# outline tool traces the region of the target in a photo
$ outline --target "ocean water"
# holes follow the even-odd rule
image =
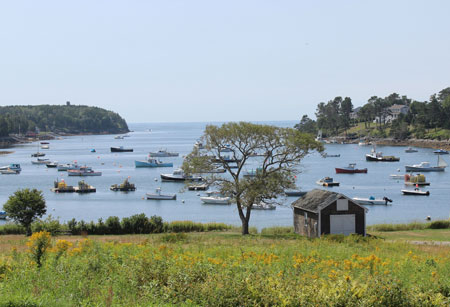
[[[140,213],[161,216],[165,221],[188,220],[199,222],[222,222],[235,225],[241,225],[235,205],[204,205],[199,198],[199,192],[185,191],[183,183],[160,182],[160,173],[170,173],[182,164],[182,157],[191,151],[195,142],[201,135],[207,123],[143,123],[130,125],[130,137],[119,140],[112,135],[76,136],[50,141],[50,149],[41,151],[46,153],[45,158],[62,163],[70,163],[76,161],[80,164],[86,164],[103,173],[101,177],[67,177],[67,173],[48,168],[44,165],[31,165],[31,154],[37,151],[37,143],[15,146],[13,154],[0,156],[0,166],[12,163],[20,163],[23,169],[20,175],[0,175],[0,206],[5,203],[10,195],[19,188],[36,188],[43,191],[47,204],[49,214],[63,221],[73,219],[89,221],[110,216],[125,217]],[[319,179],[329,175],[339,182],[341,186],[328,189],[353,197],[386,196],[393,200],[392,206],[368,206],[367,224],[390,223],[398,223],[414,221],[424,221],[427,216],[431,216],[432,220],[448,218],[450,213],[450,168],[444,173],[424,173],[431,185],[423,189],[430,190],[431,196],[405,196],[399,191],[405,187],[402,180],[391,180],[389,174],[404,174],[404,165],[428,161],[435,165],[437,158],[432,149],[418,148],[418,153],[404,153],[405,147],[380,146],[376,149],[387,155],[400,156],[400,162],[365,162],[365,154],[370,152],[371,147],[354,145],[328,144],[325,151],[330,154],[340,154],[340,158],[323,158],[317,153],[312,154],[303,160],[297,176],[297,186],[306,191],[320,187],[315,183]],[[250,225],[259,228],[274,226],[289,226],[293,224],[293,214],[290,206],[296,197],[283,197],[278,200],[283,204],[272,211],[252,211]],[[179,157],[160,159],[174,163],[174,168],[134,168],[134,160],[145,160],[149,151],[155,151],[162,148],[180,153]],[[76,186],[80,178],[97,188],[97,192],[88,194],[67,193],[57,194],[50,191],[55,179],[64,179],[68,184]],[[159,187],[166,193],[177,193],[177,201],[157,201],[145,199],[145,193],[152,192]],[[108,189],[112,184],[120,183],[127,177],[138,187],[135,192],[113,192]],[[345,167],[350,163],[355,163],[358,168],[368,168],[368,174],[335,174],[334,167]],[[110,146],[122,146],[135,149],[133,153],[110,153]],[[285,122],[265,122],[276,125],[291,127],[297,122],[287,121]],[[249,171],[259,166],[256,158],[248,166]],[[96,149],[96,153],[91,153],[90,149]],[[450,163],[446,155],[442,157]]]

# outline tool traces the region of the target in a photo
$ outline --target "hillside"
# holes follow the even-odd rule
[[[0,136],[7,136],[10,134],[25,133],[28,131],[40,131],[75,134],[82,133],[94,134],[107,133],[125,133],[129,131],[126,121],[117,113],[100,108],[80,105],[37,105],[35,106],[8,106],[0,107]]]

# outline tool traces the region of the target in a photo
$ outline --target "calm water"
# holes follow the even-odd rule
[[[114,216],[124,217],[139,213],[162,216],[165,221],[182,220],[190,220],[200,222],[222,222],[239,226],[240,222],[235,206],[205,205],[201,203],[197,192],[181,191],[185,185],[180,183],[160,182],[160,173],[171,173],[173,168],[134,168],[134,160],[144,160],[149,152],[163,148],[181,153],[179,157],[160,159],[174,162],[175,169],[182,164],[182,156],[188,154],[196,140],[201,136],[206,123],[154,123],[152,124],[131,124],[129,129],[134,130],[127,139],[117,140],[111,135],[93,136],[76,136],[63,139],[50,141],[50,149],[44,151],[47,158],[63,163],[76,161],[80,164],[86,164],[103,173],[101,177],[84,177],[85,181],[97,188],[97,193],[82,195],[74,193],[56,194],[50,191],[54,180],[64,178],[69,185],[76,185],[80,177],[67,177],[67,173],[48,168],[44,165],[32,165],[30,154],[37,151],[37,143],[16,146],[12,155],[0,156],[0,166],[12,163],[20,163],[23,169],[20,175],[0,175],[0,204],[5,203],[9,196],[19,188],[36,188],[42,190],[47,201],[48,213],[64,222],[73,218],[87,221]],[[394,200],[392,206],[370,206],[368,214],[368,224],[409,222],[417,220],[422,221],[429,215],[434,219],[448,218],[450,211],[450,169],[442,173],[426,173],[427,181],[431,182],[431,186],[426,189],[432,194],[427,197],[403,196],[400,191],[404,186],[401,180],[393,180],[389,178],[390,174],[398,173],[399,168],[404,173],[404,164],[415,164],[425,160],[436,164],[437,158],[430,149],[419,148],[419,153],[404,153],[404,147],[378,147],[385,155],[401,156],[400,162],[387,163],[366,162],[364,155],[371,150],[369,146],[326,144],[326,151],[330,154],[341,154],[340,158],[322,158],[319,154],[314,154],[304,159],[297,181],[302,190],[309,190],[319,187],[314,183],[322,177],[331,176],[341,183],[340,187],[330,188],[351,197],[386,196]],[[292,226],[292,210],[289,205],[297,198],[282,198],[284,205],[273,211],[252,211],[251,225],[260,228],[272,226]],[[177,193],[177,201],[152,201],[143,199],[146,192],[153,192],[158,186],[166,193]],[[110,184],[121,183],[127,176],[137,187],[137,191],[126,193],[109,191]],[[345,167],[349,163],[357,163],[358,168],[368,167],[368,174],[335,174],[334,167]],[[133,153],[110,153],[110,146],[121,146],[134,148]],[[272,124],[283,126],[293,126],[296,122],[277,122]],[[257,168],[256,158],[248,168]],[[96,153],[90,153],[91,148],[96,148]],[[444,156],[445,161],[450,162],[450,159]]]

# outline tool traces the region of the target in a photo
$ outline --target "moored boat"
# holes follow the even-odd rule
[[[425,196],[429,196],[430,194],[430,192],[428,191],[423,191],[418,188],[416,188],[412,190],[402,189],[401,192],[405,195],[410,195]]]
[[[33,164],[38,165],[51,163],[52,162],[48,159],[41,158],[37,158],[37,160],[33,161],[30,162]]]
[[[215,195],[208,195],[210,196],[206,196],[200,197],[200,199],[203,203],[208,204],[219,204],[228,205],[232,202],[231,201],[230,197],[227,197]]]
[[[15,170],[20,172],[22,170],[20,164],[14,163],[12,164],[11,164],[4,166],[0,167],[0,170]]]
[[[333,178],[329,177],[325,177],[315,182],[319,185],[328,187],[339,186],[340,183],[333,180]]]
[[[83,169],[75,170],[68,170],[68,176],[101,176],[102,174],[102,172],[97,172],[89,168],[81,168]]]
[[[58,164],[58,162],[56,161],[48,163],[46,165],[47,168],[57,168]]]
[[[189,191],[204,191],[208,189],[209,187],[209,185],[205,183],[205,184],[189,185],[188,188]]]
[[[416,149],[411,148],[413,147],[409,147],[406,149],[405,150],[406,153],[411,153],[418,152],[418,150]]]
[[[7,215],[5,211],[0,211],[0,219],[4,219],[3,220],[7,218]]]
[[[334,157],[340,157],[340,154],[331,154],[326,153],[322,156],[325,158]]]
[[[437,154],[441,155],[445,154],[449,154],[449,151],[443,149],[439,149],[432,152],[435,154]]]
[[[162,194],[161,192],[161,188],[157,188],[156,191],[156,193],[146,193],[146,199],[151,200],[176,200],[176,194]]]
[[[383,156],[382,152],[376,152],[375,146],[371,151],[371,153],[370,154],[366,154],[366,161],[379,162],[399,162],[400,160],[400,158],[399,157],[391,156]]]
[[[405,166],[405,170],[409,172],[438,172],[445,171],[445,168],[449,165],[442,159],[441,155],[438,155],[438,161],[437,166],[433,166],[428,162],[422,162],[418,164],[412,165],[407,165]]]
[[[356,164],[357,163],[350,163],[347,167],[339,168],[335,168],[336,173],[345,173],[349,174],[358,173],[367,173],[367,168],[361,169],[359,169],[355,168]]]
[[[136,168],[145,167],[173,167],[173,163],[171,162],[164,162],[160,160],[153,158],[149,156],[147,160],[135,161],[135,166]]]
[[[175,157],[179,156],[179,153],[174,152],[170,152],[165,149],[161,149],[156,152],[149,152],[149,155],[153,157]]]
[[[120,147],[110,147],[110,151],[113,152],[133,152],[133,149],[131,148],[125,148],[122,146],[118,146]]]
[[[276,209],[276,205],[264,202],[260,202],[256,204],[252,204],[252,210],[274,210]]]
[[[372,196],[371,196],[368,198],[355,197],[352,199],[362,205],[388,205],[389,202],[392,202],[392,200],[386,197],[380,198],[376,198]]]
[[[78,186],[76,187],[71,186],[66,184],[66,183],[63,179],[60,181],[56,180],[54,183],[54,188],[51,189],[52,192],[59,193],[91,193],[96,192],[96,188],[84,182],[83,180],[78,182]]]
[[[0,174],[5,175],[9,175],[14,174],[12,175],[16,174],[20,174],[20,171],[19,170],[9,169],[1,169],[0,172]]]
[[[31,157],[41,157],[45,156],[45,153],[37,152],[32,154],[31,153]]]
[[[304,196],[307,192],[306,191],[294,190],[285,190],[285,195],[289,197],[300,197]]]
[[[160,174],[161,179],[164,181],[173,181],[177,182],[192,181],[202,181],[202,177],[198,176],[188,175],[190,176],[185,175],[183,171],[180,169],[175,169],[172,174]]]

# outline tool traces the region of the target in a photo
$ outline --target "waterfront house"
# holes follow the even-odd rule
[[[353,233],[366,236],[366,214],[368,210],[363,206],[357,203],[350,198],[342,194],[318,189],[314,189],[292,203],[294,219],[294,232],[309,237],[320,237],[327,234],[341,234],[348,235]]]

